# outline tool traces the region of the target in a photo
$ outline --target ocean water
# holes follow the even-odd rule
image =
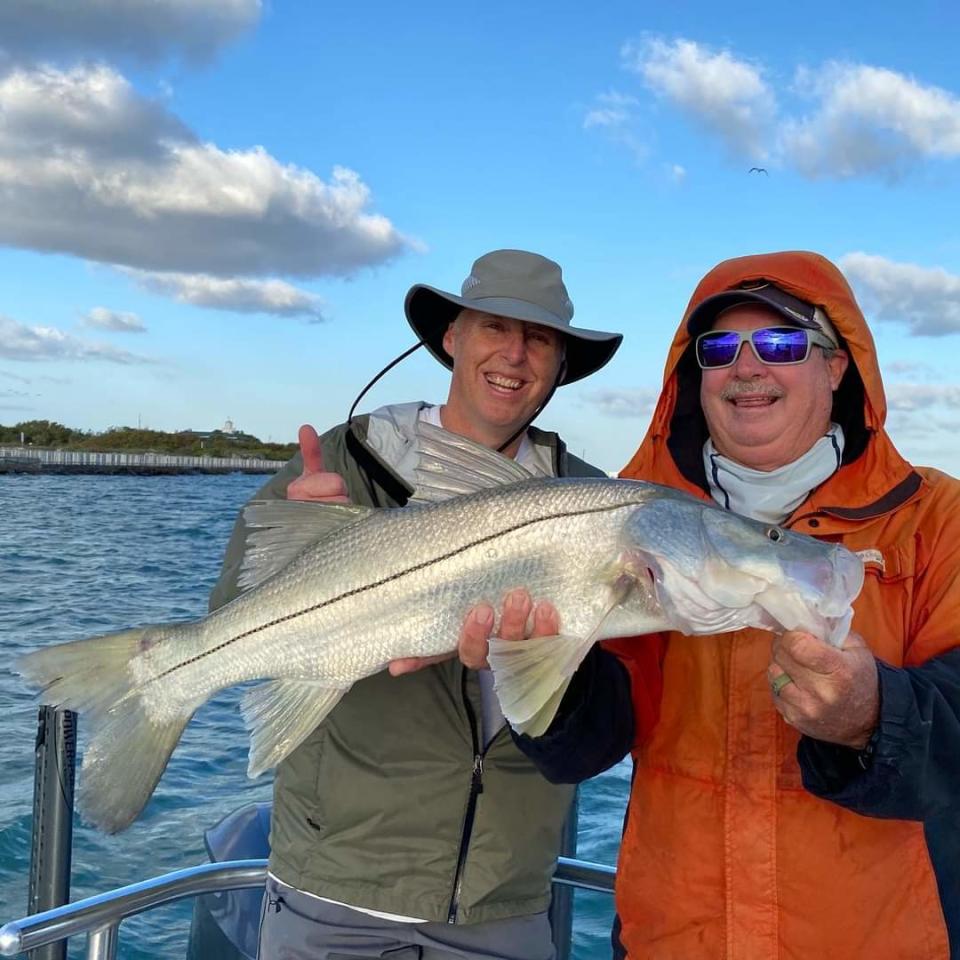
[[[30,852],[36,702],[9,669],[14,657],[35,647],[108,632],[143,623],[193,619],[203,614],[237,510],[266,478],[237,474],[222,476],[168,476],[164,477],[0,475],[0,924],[25,914]],[[228,689],[209,701],[189,724],[146,810],[125,833],[108,837],[79,822],[75,822],[71,898],[75,900],[127,883],[206,861],[202,831],[239,806],[271,797],[270,776],[251,781],[246,775],[247,738],[237,709],[238,691]],[[629,782],[629,769],[623,764],[581,788],[578,856],[599,862],[614,864]],[[121,927],[119,956],[125,960],[184,957],[192,905],[181,902],[127,920]],[[608,957],[612,902],[610,895],[577,891],[575,898],[574,959],[589,960]],[[82,956],[83,937],[77,937],[70,949],[71,958]],[[80,752],[85,744],[80,720]]]

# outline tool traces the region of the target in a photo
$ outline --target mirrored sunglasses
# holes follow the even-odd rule
[[[716,369],[730,366],[736,361],[743,343],[748,341],[758,361],[771,365],[787,365],[803,363],[808,358],[812,344],[829,349],[836,349],[836,345],[822,334],[810,329],[794,327],[767,327],[750,331],[714,330],[700,334],[696,339],[696,355],[699,366],[703,369]]]

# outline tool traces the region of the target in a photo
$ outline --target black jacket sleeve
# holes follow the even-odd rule
[[[803,737],[797,751],[805,787],[812,793],[864,815],[930,822],[939,821],[949,813],[960,814],[960,649],[954,649],[915,667],[895,668],[878,660],[881,701],[879,725],[865,753]]]
[[[552,724],[544,735],[534,738],[511,731],[518,746],[534,763],[548,780],[555,783],[577,783],[601,773],[621,760],[630,750],[634,737],[634,722],[630,680],[627,670],[616,656],[595,645],[573,676]]]

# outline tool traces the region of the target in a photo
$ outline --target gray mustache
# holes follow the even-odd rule
[[[721,399],[726,400],[735,399],[745,395],[756,396],[766,396],[776,398],[783,396],[783,390],[774,384],[762,384],[751,381],[736,380],[725,386],[721,393]]]

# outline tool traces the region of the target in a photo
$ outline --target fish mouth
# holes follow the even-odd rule
[[[827,641],[837,647],[841,646],[849,631],[853,615],[852,604],[862,589],[865,572],[862,560],[856,554],[838,544],[831,553],[830,560],[832,571],[832,579],[830,589],[825,591],[817,609],[826,622],[828,630]]]

